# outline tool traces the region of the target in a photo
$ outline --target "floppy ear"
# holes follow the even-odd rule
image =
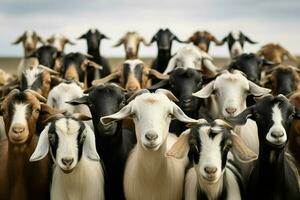
[[[110,40],[111,39],[104,34],[101,34],[101,39],[106,39]]]
[[[85,106],[88,102],[88,96],[82,96],[82,97],[74,99],[70,101],[64,102],[74,106],[77,105],[85,104]]]
[[[164,79],[148,88],[148,90],[155,90],[163,87],[169,84],[169,79]]]
[[[150,42],[150,44],[151,44],[156,41],[157,37],[157,34],[155,34],[152,38]]]
[[[197,97],[200,98],[207,98],[213,93],[214,89],[214,85],[215,81],[212,81],[205,86],[199,91],[195,93],[192,94],[192,95]]]
[[[150,69],[149,72],[149,76],[153,76],[157,78],[162,80],[167,79],[169,79],[169,75],[163,74],[157,71],[158,70]]]
[[[238,135],[232,131],[231,130],[232,140],[233,145],[232,148],[233,154],[239,161],[244,163],[248,163],[252,161],[257,160],[258,156],[258,155],[249,148],[248,148],[239,135]]]
[[[100,122],[104,125],[106,125],[116,121],[121,120],[130,116],[131,114],[131,105],[129,102],[129,104],[125,106],[118,112],[114,114],[106,116],[100,118]]]
[[[86,39],[87,37],[86,33],[77,38],[78,39]]]
[[[124,43],[124,38],[122,38],[114,45],[113,46],[113,47],[117,47]]]
[[[188,129],[182,133],[181,134],[178,139],[166,153],[165,156],[168,157],[173,157],[177,159],[181,159],[187,156],[189,149],[190,149],[188,141],[189,141],[189,139],[190,129]]]
[[[252,44],[256,44],[258,43],[252,40],[247,36],[243,34],[245,38],[246,41]]]
[[[172,115],[178,120],[185,123],[195,124],[199,124],[200,121],[198,120],[193,119],[189,117],[181,110],[179,106],[177,106],[174,102],[170,102],[173,104],[173,110]]]
[[[144,37],[140,37],[140,41],[146,46],[150,46],[151,44],[152,43],[147,43]]]
[[[94,161],[99,161],[100,159],[100,158],[97,152],[96,148],[95,139],[95,135],[91,128],[85,123],[85,138],[83,146],[83,154],[88,158]]]
[[[24,38],[24,33],[20,36],[13,42],[12,43],[12,44],[16,45],[14,44],[19,44]]]
[[[234,125],[244,125],[247,121],[247,119],[251,117],[253,114],[253,112],[254,106],[250,106],[252,107],[249,107],[243,111],[243,112],[238,115],[234,117],[225,117],[225,121],[226,121]]]
[[[76,44],[69,39],[70,38],[65,38],[65,42],[71,45],[75,45]]]
[[[299,60],[287,50],[285,49],[284,48],[285,52],[285,56],[290,60],[296,62]]]
[[[31,162],[38,161],[44,158],[48,154],[49,148],[49,142],[48,133],[50,125],[51,124],[48,124],[41,133],[39,138],[38,143],[35,149],[35,150],[31,156],[29,160]]]
[[[46,43],[47,45],[47,41],[45,41],[41,36],[37,35],[37,37],[38,41],[45,45]]]
[[[170,100],[175,102],[179,102],[179,101],[174,95],[171,91],[164,89],[158,89],[154,92],[157,93],[161,93],[167,96]]]
[[[249,82],[249,87],[250,93],[254,95],[255,96],[261,96],[267,94],[271,92],[271,90],[263,87],[261,87],[251,81],[247,81]]]
[[[223,38],[219,44],[219,45],[223,45],[226,41],[227,43],[228,36],[227,36]]]

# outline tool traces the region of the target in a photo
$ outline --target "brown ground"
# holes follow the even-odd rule
[[[0,57],[0,68],[3,69],[8,72],[12,73],[16,73],[17,67],[20,61],[20,58],[14,57]],[[215,65],[220,67],[226,65],[228,62],[228,60],[223,58],[215,58],[214,61]],[[110,57],[109,62],[112,67],[115,67],[122,63],[123,59],[121,58],[111,58]],[[153,59],[154,58],[140,58],[148,65],[150,65]]]

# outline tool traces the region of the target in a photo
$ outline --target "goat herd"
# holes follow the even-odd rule
[[[1,113],[5,129],[0,135],[0,200],[47,200],[98,200],[102,199],[155,200],[237,199],[258,200],[299,200],[300,144],[300,93],[297,89],[300,84],[300,76],[296,58],[288,50],[277,44],[267,44],[256,53],[243,53],[244,43],[256,43],[241,32],[230,32],[224,39],[220,41],[207,31],[196,31],[187,41],[182,41],[168,29],[160,29],[149,42],[136,32],[127,32],[115,46],[124,45],[126,56],[122,65],[111,68],[107,60],[100,55],[99,47],[102,39],[109,38],[96,29],[91,29],[77,39],[87,40],[88,53],[73,52],[64,54],[65,44],[75,45],[72,41],[60,34],[55,34],[46,40],[33,31],[25,31],[13,44],[23,43],[24,53],[15,76],[0,69]],[[208,53],[211,41],[217,45],[228,44],[230,55],[230,63],[225,66],[216,66],[213,59]],[[157,42],[158,53],[150,68],[138,56],[140,42],[147,46]],[[171,49],[173,41],[187,44],[172,56]],[[43,45],[36,48],[39,41]],[[283,60],[286,56],[290,61]]]

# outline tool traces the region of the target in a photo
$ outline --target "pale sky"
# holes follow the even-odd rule
[[[181,39],[186,40],[195,30],[208,30],[220,40],[232,30],[241,30],[253,40],[260,43],[256,45],[245,44],[245,52],[257,51],[264,44],[270,42],[280,43],[295,54],[300,54],[300,0],[294,0],[146,0],[59,0],[0,0],[0,56],[23,56],[23,48],[19,45],[10,45],[14,40],[27,29],[32,29],[42,36],[47,37],[54,33],[62,33],[76,42],[76,46],[68,46],[65,52],[76,51],[86,51],[86,41],[74,39],[86,32],[90,28],[97,28],[112,39],[102,41],[101,53],[106,56],[124,56],[124,48],[111,48],[126,31],[137,31],[149,41],[159,28],[168,28]],[[229,56],[227,46],[218,47],[211,45],[210,54],[214,56]],[[150,47],[140,46],[140,56],[155,56],[157,51],[156,44]],[[173,54],[184,45],[174,42]]]

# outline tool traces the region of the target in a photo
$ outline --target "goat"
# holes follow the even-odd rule
[[[24,68],[30,64],[36,64],[36,59],[29,58],[34,52],[38,43],[39,42],[43,44],[45,44],[45,42],[42,38],[42,37],[38,35],[35,31],[27,30],[29,31],[26,31],[13,42],[11,43],[14,45],[18,44],[22,42],[24,51],[24,55],[20,62],[18,66],[17,72],[18,76],[20,76]]]
[[[151,77],[155,77],[159,79],[167,79],[169,75],[164,75],[157,71],[146,66],[145,66],[144,62],[138,59],[134,59],[130,60],[126,60],[121,67],[114,72],[108,76],[101,79],[95,80],[91,83],[94,85],[105,83],[112,80],[117,79],[121,86],[125,88],[129,93],[133,93],[139,89],[149,87],[151,84]]]
[[[294,158],[295,158],[297,167],[298,168],[298,172],[300,172],[300,125],[299,121],[300,115],[299,116],[300,110],[300,92],[298,90],[289,97],[291,104],[295,106],[295,113],[297,116],[293,119],[289,133],[289,146],[288,144],[289,150]]]
[[[203,80],[202,74],[194,69],[190,68],[185,69],[183,68],[177,68],[169,73],[169,79],[163,80],[147,89],[151,90],[155,90],[160,88],[164,88],[170,90],[179,100],[177,104],[184,112],[188,116],[192,118],[199,118],[199,111],[201,106],[200,114],[204,114],[202,108],[204,105],[199,98],[192,96],[192,93],[196,92],[202,88]],[[177,119],[171,122],[169,131],[176,134],[177,136],[183,132],[186,128],[185,123],[179,122]]]
[[[102,66],[101,66],[94,62],[89,59],[90,55],[85,55],[81,53],[77,52],[73,53],[70,53],[64,56],[63,60],[63,64],[61,69],[62,77],[67,80],[74,80],[79,81],[84,83],[85,89],[87,86],[87,68],[92,67],[96,69],[102,69]]]
[[[250,162],[257,159],[257,155],[248,148],[237,134],[233,132],[231,127],[225,122],[218,119],[211,123],[203,122],[202,124],[194,126],[183,133],[172,147],[167,154],[168,156],[172,156],[178,159],[182,158],[188,155],[190,162],[192,166],[187,172],[185,180],[185,199],[191,200],[202,199],[236,199],[234,200],[243,199],[244,195],[244,189],[241,176],[239,169],[229,158],[230,153],[243,162]]]
[[[56,75],[60,74],[59,73],[47,67],[40,65],[36,66],[30,66],[25,69],[23,71],[20,83],[20,89],[22,90],[31,89],[37,92],[43,96],[48,98],[48,94],[50,90],[51,82],[51,74]]]
[[[206,72],[205,69],[209,71],[206,73],[210,73],[214,75],[216,74],[217,68],[212,62],[213,60],[207,53],[201,50],[197,47],[191,44],[184,47],[175,54],[170,60],[166,69],[163,74],[166,74],[179,67],[186,68],[192,68]]]
[[[126,160],[131,150],[136,142],[136,138],[134,132],[126,129],[122,126],[123,120],[117,122],[110,125],[103,125],[98,121],[101,117],[115,113],[124,107],[126,103],[125,92],[123,88],[113,83],[107,83],[87,89],[88,95],[67,102],[73,105],[88,105],[92,116],[95,133],[97,151],[103,161],[106,170],[105,189],[105,199],[125,199],[123,187],[123,179]]]
[[[81,116],[77,118],[73,117],[66,117],[62,116],[57,119],[46,126],[40,136],[37,146],[30,159],[31,162],[40,160],[48,155],[49,150],[55,164],[53,170],[51,189],[51,199],[55,200],[60,199],[78,200],[95,199],[104,200],[104,176],[102,167],[100,162],[100,158],[96,150],[94,134],[90,127],[81,120]]]
[[[8,84],[16,80],[16,76],[1,69],[0,70],[0,86],[3,86]]]
[[[70,39],[59,33],[55,33],[57,34],[54,34],[48,38],[47,39],[46,41],[51,45],[56,48],[59,53],[61,54],[65,51],[64,50],[66,44],[75,45],[75,43],[70,40]]]
[[[294,56],[286,49],[279,44],[271,43],[270,43],[261,47],[261,48],[257,53],[257,55],[262,56],[268,60],[278,64],[282,64],[284,60],[285,56],[286,57],[291,61],[297,62],[297,58]]]
[[[150,44],[149,45],[141,35],[140,37],[140,34],[134,31],[132,32],[128,32],[112,47],[117,47],[123,44],[125,49],[126,59],[136,59],[138,58],[138,54],[140,42],[142,42],[145,46],[149,46]]]
[[[290,123],[293,118],[297,117],[294,107],[290,104],[285,96],[281,95],[276,96],[268,95],[260,100],[254,106],[249,107],[237,116],[228,118],[226,120],[233,124],[238,125],[245,124],[248,118],[255,120],[258,128],[259,144],[259,157],[255,166],[250,175],[247,190],[246,199],[268,200],[275,199],[285,199],[294,200],[299,199],[300,193],[297,177],[291,166],[292,163],[288,161],[285,155],[285,147],[288,141],[288,137],[290,129]]]
[[[261,96],[269,93],[270,90],[259,86],[254,83],[250,81],[245,77],[238,71],[233,71],[233,73],[227,72],[229,71],[224,71],[221,75],[217,76],[217,78],[202,88],[200,91],[193,94],[197,97],[201,98],[205,98],[212,97],[207,101],[209,113],[211,114],[213,119],[219,118],[223,119],[224,117],[235,116],[242,112],[242,111],[246,109],[246,99],[247,95],[251,94],[254,96]],[[254,121],[248,120],[246,124],[242,126],[235,127],[234,131],[240,136],[248,147],[253,151],[258,154],[259,150],[259,144],[256,125]],[[242,173],[244,177],[248,176],[252,166],[250,163],[238,163],[242,169]]]
[[[159,29],[157,33],[153,36],[150,42],[150,44],[156,42],[157,44],[158,51],[157,56],[153,61],[151,65],[153,69],[155,69],[161,73],[163,73],[165,70],[171,57],[171,53],[172,45],[173,41],[176,41],[180,43],[184,43],[186,42],[181,40],[168,29]]]
[[[50,176],[49,167],[50,157],[46,157],[41,161],[34,163],[29,163],[29,158],[37,145],[39,129],[43,128],[44,121],[50,117],[61,112],[54,109],[41,102],[46,102],[46,99],[34,91],[28,90],[21,92],[17,89],[13,89],[4,99],[1,106],[1,115],[3,116],[7,139],[2,140],[0,143],[0,195],[0,199],[13,199],[17,200],[38,199],[49,199],[49,188]]]
[[[109,39],[107,36],[102,33],[100,33],[98,29],[90,29],[89,31],[78,38],[79,39],[84,39],[87,41],[87,45],[88,49],[87,51],[89,55],[94,56],[90,59],[103,67],[101,70],[97,70],[93,68],[88,68],[87,75],[87,87],[91,87],[91,82],[96,79],[109,75],[111,72],[110,66],[107,59],[100,55],[100,48],[101,40],[104,39]]]
[[[61,63],[62,55],[55,47],[48,45],[43,45],[37,49],[31,57],[36,57],[38,61],[39,64],[42,65],[47,66],[47,67],[59,72],[61,67]]]
[[[217,45],[222,45],[223,43],[221,41],[217,40],[215,36],[213,36],[210,32],[206,31],[196,31],[188,40],[188,41],[193,43],[196,46],[203,51],[207,52],[208,53],[211,41],[212,42],[213,42]]]
[[[165,158],[164,155],[169,147],[176,138],[170,136],[168,131],[172,116],[181,121],[188,123],[198,123],[198,121],[187,117],[183,112],[172,100],[177,101],[176,97],[168,91],[160,89],[154,93],[150,93],[147,90],[141,91],[145,94],[138,95],[142,92],[137,93],[132,97],[132,101],[118,112],[112,115],[101,117],[101,122],[105,125],[131,116],[134,122],[137,140],[137,144],[131,152],[127,160],[124,175],[124,185],[125,197],[132,200],[139,199],[182,199],[183,192],[184,172],[186,161],[183,159]]]
[[[224,38],[223,39],[220,45],[224,44],[226,42],[228,43],[228,47],[230,54],[230,55],[232,59],[242,54],[245,42],[247,42],[251,44],[255,44],[258,42],[255,42],[252,40],[250,38],[240,31],[232,31]]]
[[[278,65],[270,70],[264,78],[263,77],[262,84],[263,86],[272,89],[272,94],[275,95],[281,94],[286,95],[288,95],[295,91],[299,89],[300,79],[300,74],[299,76],[300,71],[298,68],[290,65]]]

